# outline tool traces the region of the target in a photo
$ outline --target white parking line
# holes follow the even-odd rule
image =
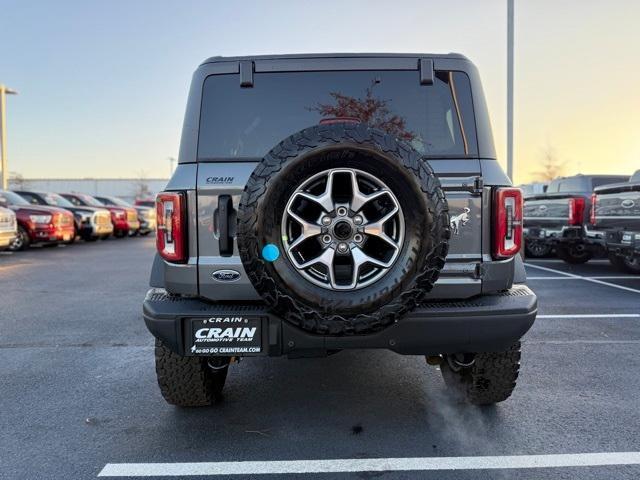
[[[564,260],[556,259],[531,259],[527,260],[530,262],[532,261],[540,263],[556,263],[567,264]],[[590,265],[591,264],[596,263],[608,263],[610,262],[606,259],[593,259],[589,260]]]
[[[573,318],[640,318],[640,314],[608,314],[605,313],[601,314],[559,314],[537,315],[536,318],[539,319],[543,319],[564,318],[568,319]]]
[[[618,465],[640,465],[640,452],[609,452],[601,453],[499,456],[387,458],[275,461],[205,462],[183,463],[135,463],[107,464],[98,475],[104,477],[143,476],[248,475],[270,475],[325,473],[407,471],[511,469],[552,468],[607,466]]]
[[[640,293],[640,290],[618,285],[589,277],[582,276],[565,272],[558,270],[528,263],[525,263],[525,266],[538,269],[549,272],[559,274],[564,276],[582,280],[615,288],[636,293]]]
[[[640,275],[622,275],[618,276],[599,276],[583,277],[586,278],[602,280],[619,280],[623,279],[628,280],[640,280]],[[527,280],[581,280],[584,278],[579,278],[563,276],[527,276]]]

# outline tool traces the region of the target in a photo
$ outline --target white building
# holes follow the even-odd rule
[[[25,190],[62,193],[84,193],[92,195],[103,195],[116,196],[131,202],[138,198],[154,198],[156,194],[164,189],[169,179],[149,178],[128,178],[111,179],[105,178],[63,179],[14,179],[9,181],[9,190]]]

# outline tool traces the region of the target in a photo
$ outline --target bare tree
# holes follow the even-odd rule
[[[566,162],[559,159],[555,148],[551,146],[547,146],[542,152],[541,170],[532,172],[532,173],[539,181],[550,181],[564,174]]]
[[[381,99],[374,96],[374,92],[377,82],[374,80],[366,90],[363,98],[358,98],[346,95],[339,92],[331,92],[330,95],[336,104],[319,104],[314,107],[308,109],[311,111],[316,111],[325,117],[352,118],[380,129],[390,134],[407,141],[411,141],[416,137],[415,133],[407,130],[406,123],[404,118],[392,112],[388,105],[389,100]]]

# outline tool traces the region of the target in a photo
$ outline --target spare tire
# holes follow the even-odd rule
[[[417,305],[432,288],[444,264],[450,236],[448,206],[439,182],[429,164],[409,145],[384,132],[363,124],[336,123],[310,127],[287,138],[271,150],[256,167],[245,188],[238,209],[238,246],[243,265],[253,285],[273,311],[289,322],[309,332],[332,335],[351,335],[377,331],[396,321]]]

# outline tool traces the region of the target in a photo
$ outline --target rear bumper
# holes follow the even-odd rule
[[[507,291],[491,295],[485,295],[467,300],[428,303],[420,306],[401,320],[379,332],[370,334],[341,337],[314,335],[291,325],[269,312],[261,304],[214,304],[197,299],[169,296],[164,289],[150,289],[143,304],[143,313],[146,325],[151,333],[179,355],[190,355],[191,342],[190,333],[190,319],[240,315],[258,316],[261,320],[262,342],[261,353],[247,355],[290,356],[323,356],[333,351],[347,349],[388,349],[401,354],[414,355],[427,355],[447,353],[500,351],[505,349],[523,336],[533,324],[537,313],[537,297],[527,286],[518,285]]]

